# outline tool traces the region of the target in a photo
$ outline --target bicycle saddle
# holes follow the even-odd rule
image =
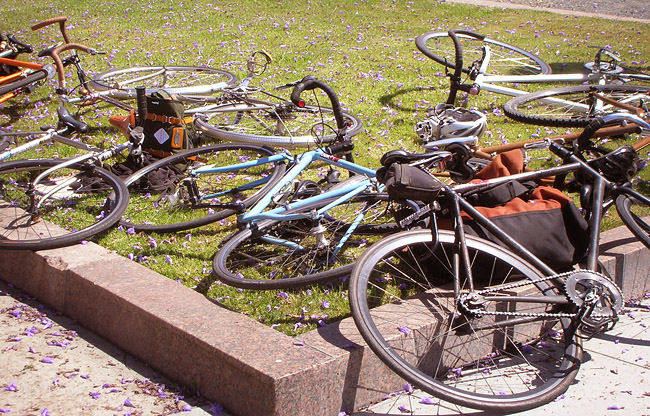
[[[415,153],[409,153],[403,150],[391,150],[383,155],[380,160],[381,166],[388,167],[394,163],[411,163],[422,160],[433,158],[440,160],[448,159],[451,155],[451,152],[438,150],[419,154]]]

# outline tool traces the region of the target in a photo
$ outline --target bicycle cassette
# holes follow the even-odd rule
[[[580,308],[583,306],[593,307],[592,313],[598,316],[616,316],[622,311],[624,302],[622,290],[609,278],[597,272],[585,270],[578,270],[570,273],[566,279],[565,284],[566,293],[570,300]]]

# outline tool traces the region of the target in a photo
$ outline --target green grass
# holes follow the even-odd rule
[[[37,0],[3,2],[0,18],[0,31],[9,32],[40,49],[59,40],[55,26],[33,33],[28,27],[45,18],[67,14],[70,37],[77,42],[108,52],[99,56],[82,56],[85,68],[94,73],[111,68],[156,64],[207,65],[245,75],[245,62],[252,52],[263,47],[275,58],[270,70],[254,82],[267,89],[313,74],[328,82],[339,95],[344,107],[362,119],[365,129],[354,138],[356,162],[373,167],[384,152],[397,147],[416,152],[421,147],[413,130],[414,123],[423,119],[431,106],[447,99],[448,82],[437,65],[416,50],[413,38],[427,31],[467,28],[537,53],[558,72],[577,70],[594,55],[590,45],[609,45],[623,54],[623,60],[630,62],[649,58],[648,42],[650,27],[642,24],[521,10],[503,10],[420,0],[406,2],[388,1],[237,1],[147,2],[120,0],[108,2],[65,0],[53,5]],[[98,242],[222,303],[292,335],[348,315],[345,282],[283,293],[243,291],[221,285],[211,277],[211,262],[221,240],[232,231],[232,218],[221,224],[177,234],[147,236],[116,229],[98,238]],[[45,86],[27,98],[0,105],[0,128],[31,130],[54,122],[56,103],[52,88]],[[497,112],[507,99],[486,93],[469,99],[468,105],[487,112],[489,126],[484,145],[528,139],[532,134],[545,135],[566,132],[515,123]],[[81,109],[79,115],[93,127],[88,140],[106,145],[123,140],[108,124],[108,115],[121,112],[104,105]],[[60,146],[43,146],[36,155],[68,156],[76,152]]]

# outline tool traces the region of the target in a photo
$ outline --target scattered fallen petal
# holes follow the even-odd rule
[[[438,402],[431,397],[425,397],[420,400],[420,403],[425,404],[437,404]]]
[[[15,382],[11,382],[8,386],[4,388],[4,391],[10,391],[15,392],[19,390],[15,384]]]
[[[130,398],[127,398],[124,402],[124,406],[131,407],[137,407],[131,402]]]
[[[101,395],[101,393],[97,392],[90,392],[90,394],[88,395],[92,396],[90,397],[96,400],[97,398],[98,400]]]
[[[613,405],[609,405],[611,406],[608,406],[607,410],[620,410],[624,409],[624,406]]]
[[[399,325],[398,330],[406,335],[410,334],[411,330],[408,327],[404,326],[400,326]]]
[[[51,364],[54,362],[54,359],[50,357],[44,357],[45,358],[41,359],[41,362]]]
[[[398,410],[399,410],[404,413],[409,413],[410,411],[410,410],[407,406],[403,405],[399,405],[401,406],[398,406]]]
[[[223,414],[224,409],[222,405],[218,404],[212,403],[209,412],[213,415],[219,415]]]

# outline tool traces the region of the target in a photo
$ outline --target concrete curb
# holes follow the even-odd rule
[[[0,251],[0,277],[43,301],[133,355],[176,382],[197,389],[204,397],[222,404],[235,415],[331,415],[343,410],[353,410],[378,401],[387,393],[401,389],[403,382],[391,372],[368,350],[362,347],[363,342],[351,318],[310,332],[295,339],[218,305],[196,292],[142,266],[93,244],[37,252],[17,251]],[[636,241],[624,227],[603,233],[602,240],[603,254],[601,258],[615,275],[627,298],[642,295],[646,289],[643,285],[650,269],[650,258],[645,247]]]

